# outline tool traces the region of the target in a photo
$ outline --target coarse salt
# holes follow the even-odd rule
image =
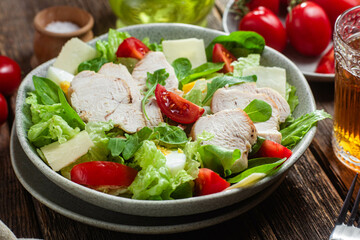
[[[71,22],[63,21],[54,21],[46,25],[45,30],[56,33],[67,33],[76,31],[80,29],[81,28],[77,25]]]

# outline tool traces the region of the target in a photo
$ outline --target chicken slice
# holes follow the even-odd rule
[[[168,74],[169,72],[169,76],[166,80],[165,88],[169,91],[178,92],[178,80],[176,77],[175,72],[173,68],[167,61],[163,53],[161,52],[153,52],[151,51],[146,54],[143,59],[136,64],[134,69],[132,73],[132,76],[138,87],[142,91],[146,91],[147,89],[146,85],[147,73],[153,73],[157,70],[161,69],[165,69]]]
[[[68,92],[70,102],[74,109],[85,122],[102,121],[106,121],[113,120],[115,126],[117,126],[129,133],[133,133],[139,130],[145,126],[145,121],[141,111],[141,105],[132,103],[133,98],[129,87],[125,80],[113,76],[101,74],[90,71],[83,71],[74,77]]]
[[[98,73],[101,73],[107,75],[114,76],[122,79],[126,81],[126,82],[130,88],[132,98],[132,102],[136,107],[142,111],[141,106],[141,101],[143,97],[136,83],[133,79],[131,75],[125,66],[120,64],[107,63],[102,66]],[[163,122],[163,119],[161,111],[158,106],[155,98],[148,100],[145,106],[146,113],[149,118],[148,120],[144,114],[143,116],[145,120],[145,125],[149,127],[153,127],[157,126],[161,122]],[[139,115],[138,110],[132,114]],[[117,116],[119,122],[121,121],[120,116]]]
[[[141,101],[142,98],[141,93],[132,77],[127,68],[123,65],[121,64],[107,63],[102,66],[98,72],[98,73],[110,76],[114,76],[118,78],[123,79],[127,84],[129,86],[132,98],[133,98],[132,101]]]
[[[255,93],[260,93],[265,94],[271,98],[276,104],[279,110],[280,114],[280,122],[285,122],[286,118],[290,115],[291,112],[290,107],[285,98],[284,98],[276,91],[270,88],[258,88],[256,87],[256,83],[244,83],[243,84],[239,84],[226,88],[229,89],[238,89],[238,90],[250,92]]]
[[[239,108],[243,109],[251,102],[256,99],[264,101],[270,105],[272,109],[272,115],[267,121],[263,122],[258,122],[254,123],[258,133],[258,136],[264,137],[266,139],[274,141],[280,144],[282,137],[281,133],[277,130],[279,130],[279,120],[280,114],[277,106],[271,98],[264,94],[247,92],[236,89],[231,89],[227,90],[223,88],[216,90],[213,96],[211,104],[211,109],[214,114],[225,109],[232,109]]]
[[[202,144],[211,144],[223,147],[231,150],[238,149],[241,151],[241,158],[235,161],[234,165],[230,169],[233,173],[239,172],[247,168],[248,164],[248,154],[252,145],[257,141],[257,132],[253,123],[245,112],[239,108],[235,109],[224,110],[214,114],[200,117],[193,126],[190,134],[193,139],[197,139],[195,138],[204,131],[214,134],[214,136],[211,140],[202,142]]]

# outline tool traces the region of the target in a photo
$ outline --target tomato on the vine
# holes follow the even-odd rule
[[[287,35],[292,46],[300,53],[307,56],[316,56],[320,54],[325,50],[329,43],[331,39],[331,34],[332,32],[329,20],[324,10],[317,4],[313,2],[309,1],[310,2],[304,2],[294,7],[291,11],[286,18],[286,29]]]
[[[128,57],[135,58],[139,60],[141,60],[148,51],[149,53],[149,48],[141,41],[138,39],[134,37],[130,37],[130,38],[125,39],[119,46],[117,50],[116,55],[118,57]]]
[[[4,96],[0,93],[0,125],[4,123],[5,122],[6,122],[8,115],[8,109],[7,102]]]
[[[358,0],[311,0],[316,3],[322,7],[326,13],[330,21],[330,22],[333,29],[336,20],[338,16],[346,10],[353,7],[360,5],[360,1]]]
[[[253,10],[260,6],[266,7],[266,8],[270,10],[275,14],[277,15],[279,12],[280,0],[251,0],[246,4],[249,8],[251,12]]]
[[[20,84],[21,82],[21,70],[19,66],[15,61],[8,57],[4,56],[0,56],[0,91],[3,95],[8,96],[14,93]]]
[[[273,12],[268,9],[264,7],[258,7],[244,16],[239,24],[239,30],[252,31],[256,32],[265,38],[265,44],[281,52],[285,49],[287,41],[286,31],[283,25],[280,20]]]
[[[236,61],[236,57],[227,50],[222,44],[218,43],[216,43],[213,49],[212,60],[214,63],[221,62],[225,63],[223,69],[222,69],[219,71],[225,73],[232,72],[233,72],[233,66],[229,65],[234,61]]]
[[[157,103],[161,111],[170,119],[179,123],[188,124],[195,122],[204,113],[205,109],[200,107],[193,103],[179,96],[172,92],[167,91],[163,85],[157,84],[155,91],[155,95]]]

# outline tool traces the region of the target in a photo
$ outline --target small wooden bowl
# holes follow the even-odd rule
[[[92,28],[94,24],[94,20],[91,14],[84,10],[76,7],[68,6],[56,6],[44,9],[37,14],[34,19],[35,34],[34,35],[34,55],[31,60],[32,68],[44,62],[57,56],[61,50],[62,46],[71,38],[76,37],[84,41],[90,41],[93,37]],[[48,31],[45,28],[48,24],[55,21],[71,22],[79,26],[81,28],[73,32],[63,33],[59,33]]]

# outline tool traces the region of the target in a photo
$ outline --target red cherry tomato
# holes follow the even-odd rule
[[[335,73],[335,69],[334,52],[334,48],[332,47],[320,60],[318,65],[315,71],[317,73],[321,73],[328,74]]]
[[[117,58],[118,57],[129,57],[139,59],[139,60],[143,58],[146,53],[149,52],[149,48],[142,42],[140,40],[133,37],[132,37],[125,39],[119,46],[116,53]]]
[[[292,151],[284,146],[280,144],[269,140],[265,140],[262,145],[258,152],[256,154],[257,157],[265,157],[284,158],[288,158],[292,155]]]
[[[8,57],[4,56],[0,56],[0,93],[5,94],[3,95],[8,96],[14,93],[20,84],[21,82],[21,70],[19,66],[15,61]]]
[[[287,15],[286,22],[286,29],[291,45],[300,53],[307,56],[316,56],[320,54],[325,50],[329,43],[331,38],[331,28],[329,20],[325,12],[318,4],[308,1],[310,2],[304,2],[294,7],[291,12]]]
[[[193,103],[179,96],[174,93],[167,91],[163,85],[157,84],[155,91],[155,95],[157,103],[162,112],[168,117],[173,120],[179,123],[188,124],[195,122],[199,117],[201,117],[205,110]]]
[[[233,72],[233,66],[230,65],[232,62],[237,60],[222,44],[218,43],[217,42],[214,46],[213,51],[212,60],[214,63],[221,62],[225,63],[225,64],[222,70],[219,71],[225,73],[232,72]]]
[[[251,1],[247,3],[247,5],[251,11],[255,9],[260,6],[266,7],[266,8],[270,10],[276,15],[279,13],[280,0],[251,0]]]
[[[266,45],[267,45],[281,52],[285,49],[287,41],[286,31],[283,25],[278,17],[271,11],[264,7],[258,7],[244,16],[240,22],[239,26],[239,30],[252,31],[256,32],[264,37]]]
[[[326,13],[330,21],[331,27],[334,28],[334,25],[336,20],[338,16],[346,10],[353,7],[360,5],[360,1],[358,0],[311,0],[316,3],[322,7]]]
[[[137,170],[134,169],[119,163],[103,161],[93,161],[89,162],[81,163],[74,166],[70,172],[71,176],[71,180],[79,184],[93,187],[100,186],[123,186],[127,187],[132,183],[135,178],[137,174]]]
[[[195,182],[195,195],[206,195],[215,193],[223,191],[225,189],[230,186],[230,183],[229,183],[224,179],[220,177],[217,173],[209,169],[205,168],[201,168],[200,167],[198,176]]]
[[[0,93],[0,125],[1,125],[5,122],[7,121],[8,113],[8,109],[7,102],[4,96]]]

